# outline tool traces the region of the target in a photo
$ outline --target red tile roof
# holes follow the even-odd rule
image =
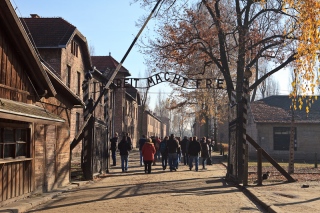
[[[62,18],[58,17],[56,18],[20,18],[21,21],[26,29],[26,31],[31,33],[33,41],[34,41],[37,48],[52,47],[58,47],[60,48],[66,46],[66,45],[77,28]]]
[[[109,75],[110,73],[110,71],[114,71],[118,65],[120,63],[111,56],[91,56],[92,65],[96,67],[96,69],[105,74],[105,75]],[[131,76],[130,72],[124,67],[122,66],[119,71],[121,73],[125,75],[126,76]]]

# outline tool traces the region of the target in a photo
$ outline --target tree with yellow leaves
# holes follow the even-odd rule
[[[320,44],[320,35],[319,31],[320,21],[320,0],[204,0],[162,0],[160,8],[157,12],[157,17],[160,21],[157,30],[158,37],[151,39],[146,43],[142,43],[143,51],[150,57],[149,64],[155,64],[160,71],[164,66],[182,75],[190,76],[211,75],[212,79],[223,75],[229,100],[231,101],[232,93],[236,91],[236,102],[241,103],[244,91],[244,83],[248,81],[251,75],[256,77],[250,79],[249,90],[253,90],[270,76],[285,68],[295,69],[296,76],[295,81],[292,85],[294,89],[291,95],[295,107],[302,107],[302,99],[308,95],[313,94],[319,82],[317,78]],[[260,70],[256,69],[256,65],[261,59],[272,62],[273,66],[265,75],[259,75]],[[238,145],[242,143],[243,136],[241,126],[236,136]],[[134,0],[141,2],[143,6],[149,5],[157,0]],[[238,149],[238,163],[241,164],[241,145]],[[196,102],[200,103],[207,96],[197,96]],[[301,91],[302,96],[299,100],[296,91]],[[238,117],[242,112],[242,108],[238,108]],[[306,106],[307,112],[312,100]],[[214,72],[209,73],[212,69]]]
[[[226,82],[227,91],[230,99],[231,92],[236,90],[238,100],[241,99],[244,75],[245,71],[258,72],[254,66],[259,60],[272,61],[275,65],[269,72],[259,78],[253,79],[250,89],[254,89],[269,76],[288,66],[295,68],[298,72],[298,83],[302,91],[312,93],[318,82],[315,76],[317,59],[319,54],[319,40],[320,4],[318,0],[262,0],[258,1],[252,0],[188,0],[163,0],[156,17],[160,20],[157,30],[157,37],[144,45],[144,52],[150,56],[149,63],[157,65],[157,69],[163,69],[164,66],[184,75],[204,74],[210,65],[223,76]],[[153,4],[157,0],[134,0],[141,2],[143,7]]]

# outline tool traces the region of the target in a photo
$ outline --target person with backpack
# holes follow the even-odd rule
[[[144,144],[142,148],[142,152],[145,168],[145,173],[151,174],[151,169],[152,163],[154,160],[154,156],[156,152],[156,150],[153,143],[151,138],[150,138],[148,139],[147,139],[145,144]]]
[[[132,146],[128,140],[127,136],[125,134],[122,138],[122,139],[118,145],[118,149],[120,152],[121,160],[121,164],[122,172],[127,172],[128,170],[128,164],[129,152],[132,148]]]
[[[202,165],[202,169],[205,170],[206,170],[206,164],[207,160],[209,157],[209,148],[207,142],[206,137],[203,137],[200,143],[201,145],[201,151]]]
[[[160,142],[160,147],[159,147],[162,159],[160,160],[162,160],[162,164],[163,170],[165,170],[167,166],[168,155],[167,142],[169,138],[167,135],[161,143]]]
[[[125,134],[127,138],[127,140],[130,145],[130,150],[129,150],[130,152],[133,148],[132,140],[131,137],[130,137],[128,132],[126,133]]]
[[[114,137],[110,139],[111,145],[112,156],[113,164],[111,165],[116,166],[116,154],[118,139],[118,134],[119,133],[115,132]]]
[[[146,136],[144,135],[141,136],[143,137],[139,139],[139,145],[140,159],[140,166],[142,166],[143,162],[142,148],[146,141]]]
[[[192,140],[193,141],[190,141],[188,149],[189,157],[189,167],[190,171],[192,170],[193,166],[193,161],[195,161],[195,171],[198,171],[199,161],[199,155],[201,151],[201,146],[199,142],[198,143],[197,138],[195,135]]]

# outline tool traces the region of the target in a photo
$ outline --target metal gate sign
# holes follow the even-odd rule
[[[113,83],[116,88],[128,88],[132,87],[137,88],[148,88],[154,86],[163,82],[167,82],[172,83],[184,88],[189,89],[207,89],[211,88],[218,89],[224,89],[225,87],[224,79],[207,78],[203,79],[196,79],[188,78],[184,76],[171,72],[161,72],[146,78],[128,78],[114,79]]]

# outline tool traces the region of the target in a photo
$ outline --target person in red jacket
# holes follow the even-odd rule
[[[156,152],[156,150],[151,138],[148,138],[142,148],[143,162],[144,160],[145,169],[145,173],[151,173],[151,166],[154,160],[154,156]]]

